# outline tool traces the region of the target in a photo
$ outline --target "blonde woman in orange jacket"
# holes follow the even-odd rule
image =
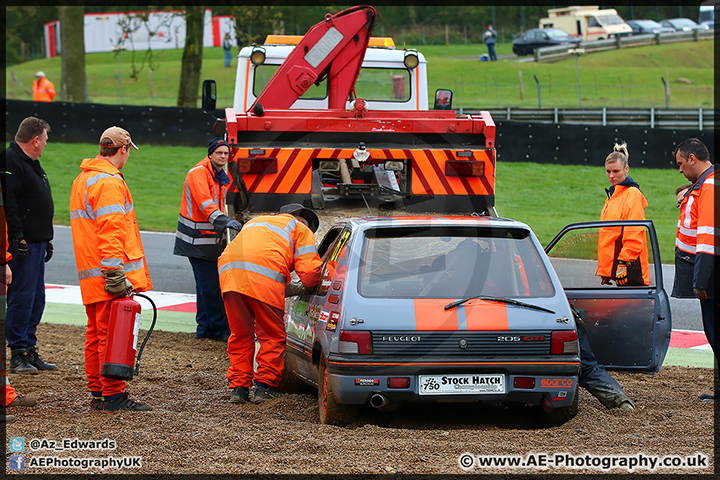
[[[598,266],[596,275],[601,277],[603,285],[614,281],[618,286],[649,285],[648,251],[645,227],[608,227],[600,229],[598,243]],[[606,173],[612,187],[606,189],[607,197],[601,213],[600,221],[621,220],[645,220],[644,210],[648,203],[636,182],[628,176],[629,166],[627,144],[614,145],[614,150],[605,160]]]
[[[91,404],[92,409],[107,412],[122,410],[146,411],[151,410],[150,406],[131,400],[125,390],[125,381],[101,376],[101,370],[105,352],[111,303],[114,298],[125,296],[128,290],[140,292],[153,289],[143,249],[131,194],[120,172],[128,160],[131,148],[137,148],[127,131],[119,127],[110,127],[100,136],[100,155],[83,160],[80,167],[82,171],[72,184],[70,202],[70,217],[73,243],[82,297],[88,319],[85,347],[85,362],[87,383],[93,397]]]

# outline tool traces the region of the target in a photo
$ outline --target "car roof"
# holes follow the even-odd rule
[[[527,30],[525,33],[533,31],[559,31],[567,33],[565,31],[559,28],[551,27],[547,27],[549,28],[535,28]]]
[[[525,224],[516,220],[505,218],[498,218],[486,216],[450,216],[422,215],[413,215],[411,216],[382,216],[370,217],[348,218],[337,222],[336,225],[345,224],[360,229],[396,227],[433,227],[448,226],[493,227],[516,228],[526,230],[531,229]]]
[[[629,23],[646,24],[649,23],[654,24],[658,24],[660,23],[650,19],[639,19],[635,20],[630,20],[625,23]]]

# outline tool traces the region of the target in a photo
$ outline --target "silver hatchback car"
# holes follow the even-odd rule
[[[580,365],[576,323],[571,303],[577,301],[591,342],[621,325],[597,332],[596,321],[614,310],[605,300],[622,297],[624,309],[643,306],[643,327],[638,327],[639,317],[615,308],[618,322],[628,322],[643,338],[629,336],[619,339],[623,346],[612,350],[598,345],[597,357],[613,368],[655,372],[660,366],[669,342],[669,302],[653,271],[651,287],[620,287],[605,285],[587,269],[597,245],[598,222],[581,236],[582,226],[569,227],[570,246],[557,237],[552,243],[559,253],[555,259],[569,278],[590,277],[578,296],[567,295],[549,257],[528,225],[510,219],[470,216],[412,216],[347,219],[331,227],[318,249],[324,263],[322,281],[314,293],[288,298],[285,313],[287,340],[281,390],[294,391],[303,383],[317,387],[321,423],[344,425],[356,419],[362,404],[389,411],[406,402],[512,402],[537,406],[549,426],[563,423],[576,414]],[[639,223],[647,230],[653,258],[659,258],[654,230],[650,221]],[[592,298],[604,300],[602,311],[594,311]],[[638,346],[646,350],[649,361],[639,360]]]

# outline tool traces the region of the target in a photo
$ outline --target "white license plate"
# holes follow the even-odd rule
[[[480,393],[501,394],[505,393],[505,376],[502,374],[465,374],[461,375],[445,375],[419,376],[419,395],[458,394],[475,394]]]

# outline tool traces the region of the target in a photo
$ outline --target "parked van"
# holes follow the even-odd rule
[[[714,28],[715,21],[714,12],[715,8],[720,8],[720,0],[706,0],[700,4],[699,10],[698,23],[707,25],[710,28]]]
[[[574,36],[580,37],[584,41],[592,41],[610,38],[632,34],[632,29],[617,13],[616,9],[601,9],[597,6],[572,6],[563,8],[549,9],[547,18],[540,19],[539,28],[559,28]]]

